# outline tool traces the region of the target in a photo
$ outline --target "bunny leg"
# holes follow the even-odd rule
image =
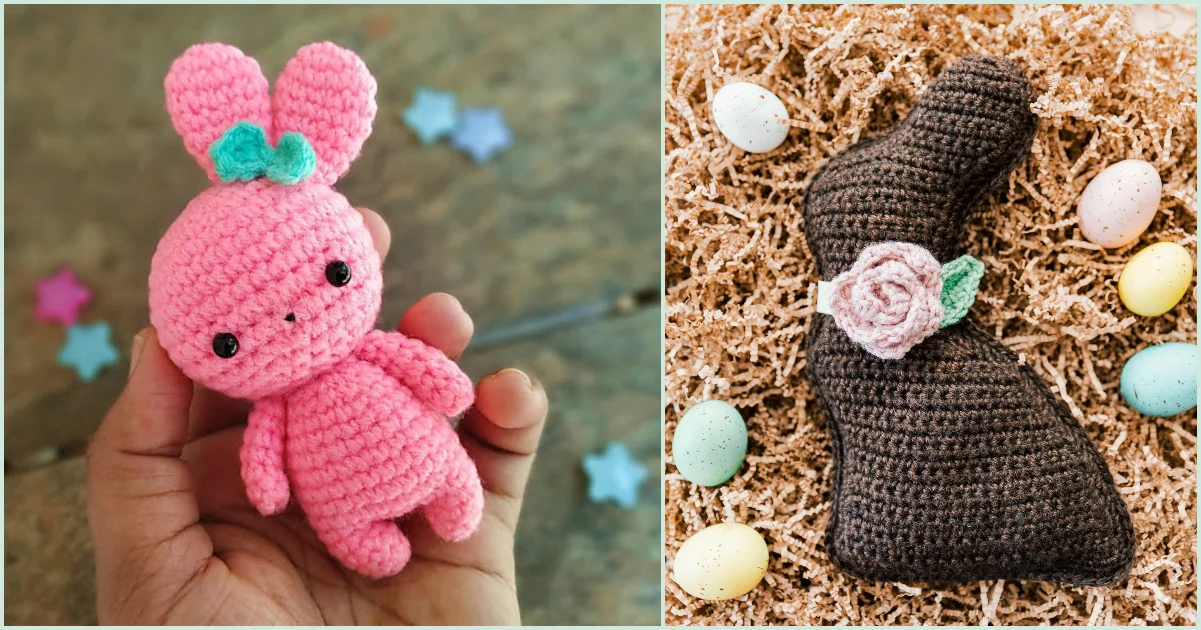
[[[377,579],[393,575],[401,571],[410,559],[411,549],[409,541],[393,521],[385,520],[366,522],[348,522],[344,519],[329,518],[311,521],[314,531],[333,556],[346,567],[362,575]]]
[[[456,465],[449,475],[441,492],[423,508],[423,513],[430,527],[439,538],[453,542],[461,541],[471,536],[480,522],[484,501],[482,486],[474,465],[464,452],[460,450]]]

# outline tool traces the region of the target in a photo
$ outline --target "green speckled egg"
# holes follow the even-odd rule
[[[1197,404],[1198,362],[1198,349],[1196,345],[1184,343],[1165,343],[1142,349],[1127,361],[1120,376],[1120,390],[1123,397],[1130,406],[1142,414],[1159,417],[1171,416],[1194,408]]]
[[[745,458],[747,447],[747,434],[745,422],[736,408],[724,401],[710,400],[696,404],[685,413],[675,431],[672,443],[672,457],[677,468],[687,480],[702,486],[717,486],[727,481],[735,475]]]

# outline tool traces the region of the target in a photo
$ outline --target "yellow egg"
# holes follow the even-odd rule
[[[1170,242],[1160,242],[1144,248],[1132,257],[1121,273],[1118,284],[1119,297],[1125,306],[1134,313],[1148,317],[1158,316],[1172,309],[1187,292],[1193,277],[1193,261],[1187,249],[1180,245]]]
[[[673,579],[683,590],[696,597],[707,600],[724,600],[738,597],[749,592],[759,584],[766,572],[768,564],[768,548],[762,536],[752,528],[742,524],[724,523],[705,528],[685,541],[677,553],[673,562]]]

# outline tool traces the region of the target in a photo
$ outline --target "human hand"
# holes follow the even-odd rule
[[[170,361],[150,328],[135,338],[128,384],[97,430],[88,452],[87,507],[96,556],[98,617],[105,624],[165,623],[195,625],[323,624],[510,625],[520,624],[514,565],[514,535],[524,490],[545,419],[548,401],[542,387],[517,370],[505,369],[484,378],[476,385],[476,402],[458,426],[461,440],[477,467],[486,495],[483,519],[475,535],[461,543],[444,543],[417,516],[400,521],[413,546],[413,557],[401,574],[381,580],[366,579],[340,566],[317,539],[295,503],[278,516],[262,517],[250,504],[240,476],[239,452],[248,406],[192,384]],[[472,321],[452,296],[434,293],[417,302],[404,315],[398,329],[457,359],[472,338]],[[391,237],[381,217],[370,211],[362,212],[382,257],[387,252]]]

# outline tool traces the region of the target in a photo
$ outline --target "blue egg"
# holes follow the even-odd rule
[[[745,423],[738,409],[723,401],[709,400],[695,405],[684,414],[675,431],[672,443],[673,461],[680,472],[688,481],[703,486],[710,487],[724,484],[737,473],[745,458],[748,446],[748,437]]]
[[[1159,417],[1171,416],[1194,408],[1197,404],[1198,350],[1197,345],[1184,343],[1167,343],[1144,348],[1130,358],[1123,368],[1120,379],[1120,390],[1123,397],[1130,406],[1142,414]]]

